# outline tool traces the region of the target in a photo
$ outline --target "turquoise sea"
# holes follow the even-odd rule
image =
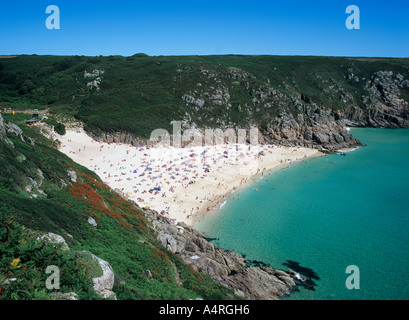
[[[196,228],[207,237],[216,239],[212,241],[216,246],[243,254],[247,260],[261,261],[279,269],[292,269],[311,276],[314,286],[309,289],[302,287],[284,299],[384,299],[409,299],[409,129],[368,129],[354,128],[350,133],[366,145],[343,156],[335,154],[309,159],[269,173],[248,188],[234,192],[218,213],[197,224]],[[350,264],[359,267],[359,289],[347,289],[346,281],[350,274],[345,271]]]

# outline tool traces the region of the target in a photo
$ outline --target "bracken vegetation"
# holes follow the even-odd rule
[[[150,226],[150,221],[142,210],[133,203],[126,200],[102,182],[95,174],[75,163],[52,147],[53,143],[42,136],[37,127],[22,128],[24,133],[20,136],[9,132],[0,138],[0,299],[54,299],[56,292],[48,290],[44,284],[49,274],[45,273],[47,266],[54,265],[60,268],[61,283],[59,293],[75,292],[79,299],[103,299],[93,291],[91,279],[98,274],[98,267],[94,266],[84,252],[89,252],[108,262],[114,270],[116,279],[113,291],[118,299],[194,299],[198,297],[205,299],[230,299],[234,297],[232,291],[216,283],[208,276],[197,272],[178,257],[160,245]],[[59,246],[38,238],[49,232],[62,235],[71,250],[64,250]],[[24,115],[17,115],[14,121],[12,116],[5,114],[3,118],[5,123],[13,121],[18,124],[24,123]],[[94,218],[98,226],[93,227],[88,222],[89,217]],[[73,174],[77,178],[72,180]]]

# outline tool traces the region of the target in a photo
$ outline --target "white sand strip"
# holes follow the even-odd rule
[[[224,144],[220,145],[178,148],[159,148],[136,147],[124,144],[102,143],[95,141],[82,130],[68,130],[65,136],[56,136],[61,142],[60,151],[66,154],[76,162],[90,169],[100,176],[103,181],[113,189],[117,189],[143,207],[149,207],[163,214],[176,222],[184,222],[189,225],[193,225],[201,217],[207,213],[218,209],[228,195],[233,191],[244,187],[253,181],[255,177],[289,162],[323,154],[314,149],[297,147],[283,147],[271,145],[257,146]]]

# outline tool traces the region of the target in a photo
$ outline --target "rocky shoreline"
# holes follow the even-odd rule
[[[287,295],[296,288],[298,283],[309,280],[304,276],[290,269],[286,271],[276,269],[270,266],[265,265],[257,266],[252,266],[246,261],[242,255],[229,250],[217,248],[197,231],[183,223],[173,224],[165,217],[150,209],[143,209],[147,218],[152,222],[153,228],[157,235],[157,240],[166,248],[177,255],[196,270],[206,274],[219,283],[234,290],[235,294],[246,299],[255,300],[276,300],[283,296]]]

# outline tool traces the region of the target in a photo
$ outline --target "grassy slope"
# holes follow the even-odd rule
[[[276,105],[270,110],[254,111],[255,107],[250,104],[253,91],[262,86],[270,86],[277,90],[287,94],[304,95],[315,102],[334,109],[345,107],[338,93],[328,91],[329,86],[337,85],[352,95],[356,106],[360,106],[364,89],[365,81],[355,82],[346,80],[347,75],[351,73],[367,80],[377,71],[388,70],[401,73],[405,78],[409,78],[409,59],[284,56],[242,56],[236,55],[214,56],[165,56],[153,57],[138,55],[131,57],[111,56],[107,57],[61,56],[37,56],[33,55],[0,60],[0,105],[24,108],[30,107],[49,108],[57,112],[73,115],[85,122],[90,131],[127,131],[141,137],[148,137],[153,129],[160,128],[170,129],[170,121],[183,119],[185,113],[189,113],[194,121],[201,126],[218,124],[215,119],[221,119],[240,125],[248,124],[237,107],[247,105],[255,122],[260,123],[275,116],[280,108]],[[225,105],[212,107],[200,112],[200,116],[191,110],[181,98],[186,93],[193,92],[200,94],[222,86],[229,90],[231,107],[228,111]],[[244,87],[244,83],[237,83],[228,75],[231,67],[237,68],[254,76],[250,81],[250,89]],[[100,90],[91,89],[86,86],[90,79],[84,79],[84,71],[90,72],[95,69],[104,70],[101,80]],[[216,76],[217,80],[204,75],[202,70],[207,70]],[[409,93],[404,93],[404,98],[408,99]]]
[[[77,292],[81,299],[98,299],[91,287],[89,271],[84,266],[78,252],[86,250],[109,262],[115,272],[126,284],[113,290],[119,299],[186,299],[200,297],[207,299],[222,299],[234,297],[231,291],[213,281],[209,277],[195,271],[175,255],[163,248],[157,241],[143,212],[104,185],[93,173],[75,163],[52,147],[50,142],[39,133],[37,128],[24,128],[26,143],[9,133],[8,138],[13,142],[14,148],[0,142],[0,284],[12,277],[19,278],[10,285],[0,285],[0,299],[47,299],[49,291],[45,288],[46,266],[54,264],[63,269],[61,292]],[[52,232],[63,236],[71,249],[68,253],[52,247],[39,244],[35,239],[40,232]],[[68,176],[67,170],[75,171],[79,179],[74,184]],[[41,189],[46,195],[36,192],[29,177],[36,181]],[[99,227],[94,228],[86,221],[90,216],[94,217]],[[15,122],[19,125],[24,124],[25,115],[17,115]],[[37,198],[28,197],[26,186],[31,186]],[[27,137],[32,137],[36,142],[34,147],[27,143]],[[150,271],[153,277],[153,281],[148,281],[146,270]],[[4,121],[11,121],[13,116],[3,115]],[[41,170],[44,179],[40,179],[37,168]],[[27,159],[20,162],[16,158],[22,159],[21,154]],[[182,283],[178,283],[179,277]]]

